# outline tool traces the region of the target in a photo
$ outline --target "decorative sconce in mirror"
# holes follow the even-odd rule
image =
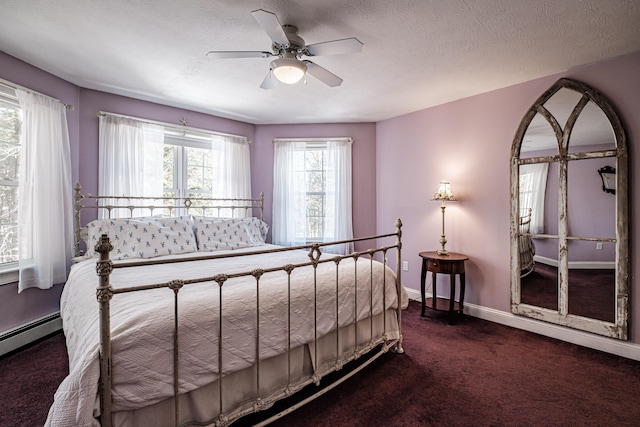
[[[616,172],[615,168],[610,166],[606,166],[599,169],[598,168],[598,172],[601,178],[602,182],[602,190],[607,193],[616,194],[616,175],[615,177]]]

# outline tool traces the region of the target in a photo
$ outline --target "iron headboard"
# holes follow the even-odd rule
[[[93,210],[97,213],[106,210],[108,218],[124,217],[131,218],[139,216],[161,216],[196,215],[215,217],[220,217],[226,214],[231,218],[240,213],[244,216],[255,216],[264,221],[264,195],[261,191],[259,198],[215,198],[205,197],[191,198],[169,197],[115,196],[97,196],[83,193],[80,183],[75,185],[74,210],[75,256],[81,255],[81,236],[83,228],[81,221],[81,211],[86,210]],[[258,210],[260,215],[254,215],[254,210]]]

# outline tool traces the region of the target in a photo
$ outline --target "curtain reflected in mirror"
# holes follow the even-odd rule
[[[514,313],[595,333],[623,339],[627,339],[628,305],[628,249],[627,198],[619,194],[627,194],[627,164],[626,141],[622,127],[612,108],[600,94],[580,82],[562,78],[533,105],[521,123],[512,148],[512,205],[511,209],[512,261],[512,309]],[[618,194],[602,191],[602,180],[598,171],[605,167],[623,170],[615,176]]]

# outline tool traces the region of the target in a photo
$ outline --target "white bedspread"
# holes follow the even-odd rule
[[[163,400],[173,395],[173,340],[174,304],[173,291],[165,288],[115,295],[111,302],[111,314],[114,411],[134,409]],[[46,426],[96,426],[95,417],[99,410],[98,392],[99,370],[99,330],[98,307],[95,294],[97,283],[94,259],[75,264],[62,294],[61,313],[69,354],[70,372],[57,391],[47,421]],[[187,285],[179,292],[180,364],[180,392],[191,391],[219,378],[218,341],[219,286],[214,282]],[[205,277],[309,261],[306,251],[292,251],[224,259],[115,269],[111,277],[111,285],[115,288],[165,282],[174,278],[185,279]],[[223,375],[253,365],[256,357],[256,281],[252,276],[227,280],[222,287],[223,309]],[[281,271],[262,275],[259,280],[260,316],[260,359],[284,353],[287,347],[287,274]],[[295,269],[291,275],[291,347],[312,342],[314,338],[314,309],[313,269],[309,267]],[[317,275],[317,333],[319,337],[336,328],[336,263],[320,264]],[[370,315],[370,283],[373,277],[373,315],[382,312],[382,265],[374,262],[372,274],[369,259],[362,256],[357,264],[358,276],[357,282],[358,320]],[[339,327],[353,322],[355,286],[353,259],[339,262]],[[394,273],[386,268],[385,308],[394,308],[397,304]],[[403,289],[403,307],[408,302]],[[234,252],[256,250],[248,248]]]

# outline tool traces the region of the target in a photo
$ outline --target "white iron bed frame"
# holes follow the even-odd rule
[[[381,311],[383,333],[374,340],[373,320],[371,320],[371,340],[364,345],[359,344],[358,331],[362,320],[355,321],[353,327],[355,331],[354,347],[348,351],[351,355],[343,359],[337,356],[334,365],[322,371],[316,368],[310,377],[301,383],[289,384],[278,393],[255,397],[252,405],[226,409],[223,400],[225,386],[224,375],[217,382],[217,395],[220,414],[207,425],[225,426],[246,415],[267,409],[280,400],[288,397],[311,383],[320,384],[320,380],[329,373],[340,370],[346,362],[359,359],[366,354],[365,361],[327,387],[320,388],[312,395],[263,421],[261,425],[267,424],[312,400],[355,374],[391,349],[398,353],[403,353],[401,324],[402,320],[401,250],[402,222],[398,219],[393,233],[328,243],[317,243],[291,248],[272,249],[266,252],[280,252],[303,249],[308,250],[309,262],[294,265],[290,264],[268,269],[260,269],[230,274],[223,274],[192,280],[183,280],[176,278],[160,283],[116,289],[110,285],[110,273],[120,266],[109,259],[109,251],[113,248],[107,235],[103,235],[95,250],[100,255],[95,268],[100,281],[96,293],[100,308],[100,424],[104,427],[112,427],[112,358],[110,316],[110,301],[118,294],[161,288],[170,288],[174,295],[173,366],[174,383],[173,408],[174,426],[181,425],[178,383],[179,378],[178,299],[180,289],[193,283],[215,281],[220,288],[218,326],[218,365],[222,373],[222,287],[225,282],[236,278],[252,276],[258,290],[260,277],[265,274],[277,271],[285,271],[290,281],[291,272],[297,268],[309,267],[314,269],[314,283],[316,269],[323,263],[333,262],[337,266],[342,259],[353,258],[357,276],[357,258],[380,259],[386,270],[388,251],[395,255],[396,266],[395,270],[397,299],[397,309]],[[178,213],[209,215],[213,212],[243,211],[249,215],[255,210],[259,210],[259,218],[263,220],[264,197],[262,193],[258,199],[187,199],[84,195],[79,184],[75,188],[76,255],[81,254],[81,213],[86,210],[98,211],[106,209],[110,216],[114,209],[128,209],[132,216],[141,209],[146,209],[152,215],[159,210],[174,216]],[[396,238],[392,244],[340,256],[321,257],[323,246],[370,241],[376,245],[390,238]],[[184,258],[177,260],[141,260],[137,262],[127,262],[126,266],[157,264],[189,261],[194,258]],[[398,338],[388,339],[387,332],[388,313],[397,318]],[[213,252],[207,259],[252,255],[257,252],[217,255]],[[260,391],[260,358],[256,356],[255,379],[257,385],[256,389]],[[341,333],[335,332],[335,347],[345,346],[340,338]],[[256,298],[256,317],[260,314],[260,299]],[[259,327],[256,333],[256,348],[260,345]],[[315,307],[314,312],[314,326],[318,313]],[[291,300],[287,300],[289,313],[291,309]],[[291,335],[287,345],[291,350]],[[318,345],[314,345],[317,360]],[[289,361],[289,376],[291,376],[291,365]],[[315,344],[320,339],[316,333]],[[337,306],[337,288],[336,284],[336,310]]]

